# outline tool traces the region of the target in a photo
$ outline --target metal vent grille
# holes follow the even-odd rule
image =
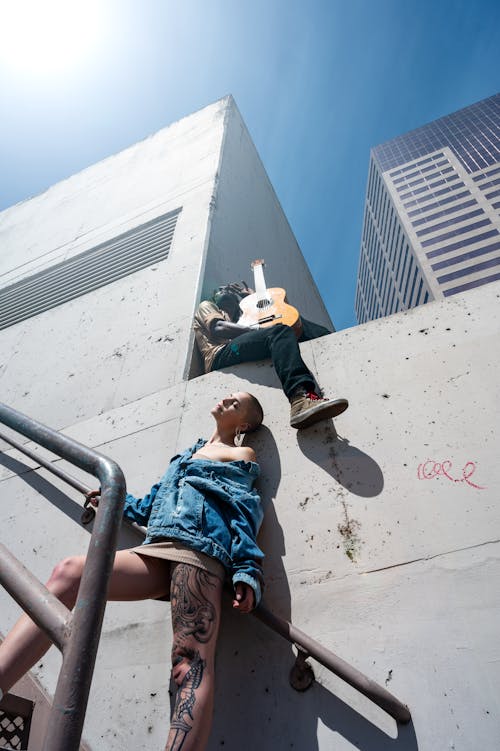
[[[182,209],[179,208],[116,237],[91,249],[13,284],[0,291],[0,329],[8,327],[122,278],[159,261],[166,259],[169,253],[178,215]]]
[[[0,749],[9,749],[20,750],[28,748],[29,736],[34,703],[26,699],[12,694],[7,694],[3,699],[1,703],[0,714]]]

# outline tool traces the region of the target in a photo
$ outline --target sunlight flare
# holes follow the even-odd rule
[[[0,0],[0,61],[4,66],[27,73],[40,74],[66,72],[80,62],[91,50],[98,36],[100,21],[98,0]]]

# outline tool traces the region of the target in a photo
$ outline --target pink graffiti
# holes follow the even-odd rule
[[[441,462],[437,462],[433,460],[429,459],[419,465],[417,471],[418,480],[430,480],[440,476],[445,477],[453,483],[465,483],[477,489],[485,489],[485,486],[481,486],[471,481],[470,479],[476,470],[476,464],[469,460],[462,469],[462,477],[455,478],[451,475],[452,463],[449,459]]]

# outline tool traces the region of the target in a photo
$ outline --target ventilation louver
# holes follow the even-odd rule
[[[0,290],[0,329],[8,327],[122,278],[159,261],[166,259],[169,253],[178,215],[182,209],[179,208],[116,237],[76,256],[52,266]]]

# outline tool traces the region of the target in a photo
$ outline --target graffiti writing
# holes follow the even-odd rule
[[[429,480],[440,477],[444,477],[454,483],[465,483],[470,486],[477,489],[485,489],[485,486],[480,486],[470,479],[476,470],[476,464],[471,461],[466,462],[461,471],[461,477],[453,477],[451,473],[452,469],[452,463],[449,459],[439,462],[429,459],[419,465],[417,471],[418,480]]]

